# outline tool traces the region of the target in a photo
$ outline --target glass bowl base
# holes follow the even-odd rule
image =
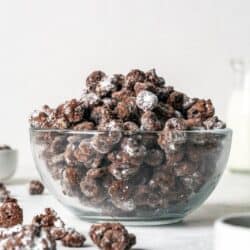
[[[113,217],[107,218],[91,218],[83,217],[79,219],[82,219],[88,221],[86,222],[95,223],[103,223],[112,222],[116,223],[117,222],[121,223],[126,226],[154,226],[167,225],[179,223],[183,221],[183,217],[177,218],[170,218],[156,219],[148,220],[147,218],[143,219],[144,218],[137,219],[139,218],[134,218],[129,220],[124,218],[111,218]]]
[[[166,225],[179,223],[184,220],[184,216],[179,214],[171,214],[168,216],[151,218],[147,217],[121,217],[101,216],[89,215],[85,215],[77,209],[70,207],[67,206],[68,209],[72,211],[75,216],[81,220],[91,223],[106,223],[108,222],[117,223],[119,222],[127,226],[149,226]]]

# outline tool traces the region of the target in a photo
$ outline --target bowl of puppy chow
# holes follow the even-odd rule
[[[158,76],[154,69],[146,72],[136,69],[125,75],[120,74],[108,75],[101,71],[94,71],[87,77],[84,89],[80,98],[68,100],[53,109],[46,104],[39,110],[34,111],[29,120],[30,124],[30,136],[33,155],[36,166],[47,188],[61,203],[81,219],[89,221],[121,221],[126,224],[137,225],[148,225],[167,224],[181,221],[187,215],[202,204],[215,188],[226,166],[230,152],[232,132],[215,114],[215,109],[210,99],[192,98],[168,85],[162,77]]]

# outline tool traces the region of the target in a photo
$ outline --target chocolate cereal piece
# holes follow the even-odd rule
[[[165,127],[159,137],[158,142],[161,148],[166,151],[167,150],[176,150],[176,146],[177,146],[186,142],[186,136],[185,132],[186,126],[184,119],[180,118],[171,118],[165,123]]]
[[[128,97],[135,96],[135,93],[131,90],[126,89],[122,89],[118,91],[112,93],[112,98],[117,101],[122,101],[126,99]]]
[[[68,167],[63,170],[62,175],[61,184],[63,189],[63,193],[66,195],[73,196],[79,195],[79,184],[83,173],[81,168],[77,167]]]
[[[213,116],[215,117],[211,117],[204,121],[203,124],[206,129],[222,129],[226,127],[226,124],[220,120],[219,119],[217,116]]]
[[[165,82],[164,78],[158,76],[155,69],[152,69],[150,70],[145,73],[146,77],[147,80],[157,86],[161,86],[165,84]]]
[[[135,70],[131,70],[126,76],[125,81],[125,87],[129,89],[133,89],[134,86],[136,82],[144,82],[144,81],[146,77],[145,73],[142,71],[137,69],[133,69]]]
[[[52,125],[53,119],[50,118],[52,118],[54,114],[54,110],[49,107],[48,105],[44,105],[41,109],[42,110],[35,110],[31,115],[29,119],[29,120],[31,127],[36,128],[48,128],[52,127]]]
[[[135,235],[131,234],[129,234],[125,227],[121,224],[117,223],[104,223],[102,224],[95,224],[91,226],[90,232],[89,234],[93,242],[102,250],[128,250],[132,248],[136,243],[136,239]]]
[[[62,240],[67,233],[67,229],[66,231],[65,227],[51,227],[49,230],[51,237],[55,240]]]
[[[154,167],[161,165],[164,161],[165,160],[165,156],[164,152],[160,149],[152,148],[154,149],[150,149],[147,153],[145,157],[144,162],[148,165]]]
[[[134,97],[127,97],[127,98],[123,100],[124,101],[118,103],[115,109],[115,112],[118,118],[124,121],[128,121],[132,119],[137,119],[138,115],[139,117],[139,112],[136,105],[136,98]]]
[[[67,228],[66,229],[65,224],[62,220],[53,209],[49,208],[46,208],[44,212],[38,215],[37,215],[33,218],[32,225],[42,228],[47,231],[48,231],[50,235],[53,240],[60,240],[64,246],[71,247],[81,247],[83,246],[86,239],[85,239],[84,235],[81,234],[75,230],[71,228]]]
[[[127,131],[134,132],[139,131],[139,127],[136,123],[131,121],[128,121],[123,124],[123,129]]]
[[[84,121],[84,122],[79,123],[74,126],[73,129],[77,131],[93,130],[95,129],[95,126],[93,122]]]
[[[169,170],[169,172],[164,169],[157,169],[157,171],[155,171],[153,176],[149,183],[150,188],[151,188],[154,190],[159,190],[157,191],[163,194],[167,194],[175,190],[175,179],[173,175]]]
[[[111,201],[115,206],[116,207],[124,211],[130,212],[131,211],[135,210],[136,206],[135,202],[133,198],[133,185],[130,185],[129,182],[125,181],[113,181],[109,187],[108,192],[111,198]]]
[[[36,180],[32,180],[31,182],[30,180],[29,187],[29,193],[32,195],[38,195],[42,194],[44,190],[44,186],[40,181]]]
[[[43,213],[40,214],[33,217],[32,224],[37,226],[42,227],[46,229],[49,229],[53,227],[63,228],[65,225],[64,223],[54,210],[50,208],[46,208]]]
[[[86,139],[87,140],[82,140],[78,147],[77,148],[74,152],[74,156],[77,161],[81,163],[83,163],[86,168],[95,168],[99,167],[103,158],[103,154],[100,154],[102,153],[96,151],[94,147],[93,148],[94,142],[92,145],[91,141]]]
[[[184,101],[184,94],[180,92],[176,91],[173,91],[169,96],[168,100],[168,104],[169,104],[175,108],[177,110],[182,110],[183,105]]]
[[[86,177],[82,179],[80,183],[80,187],[82,192],[86,197],[91,198],[101,197],[103,196],[102,189],[100,181],[97,180],[88,176],[86,176]]]
[[[166,103],[169,96],[174,90],[175,89],[171,86],[161,86],[163,87],[157,87],[156,90],[155,94],[156,92],[158,99],[158,100],[164,103]]]
[[[86,82],[87,87],[90,91],[95,89],[97,84],[106,77],[106,74],[104,72],[100,71],[95,71],[93,72],[87,77]]]
[[[112,119],[112,112],[108,107],[104,106],[96,106],[98,107],[94,107],[91,112],[90,117],[91,121],[95,123],[95,124],[99,124],[103,122],[107,122]]]
[[[0,227],[2,227],[6,228],[14,226],[18,224],[22,224],[23,220],[23,212],[20,206],[18,205],[17,200],[9,197],[7,197],[4,201],[2,205],[0,207]]]
[[[112,136],[112,134],[105,132],[103,133],[101,133],[94,136],[91,141],[91,147],[97,152],[101,154],[106,154],[111,151],[115,144],[119,142],[120,138],[119,134],[118,133],[118,138]]]
[[[142,163],[144,158],[146,154],[146,150],[145,146],[140,144],[140,141],[135,138],[125,137],[121,142],[120,146],[121,148],[121,154],[117,156],[119,157],[121,162],[124,162],[129,163],[133,165],[138,165],[138,166]]]
[[[98,82],[95,87],[95,92],[98,96],[102,97],[106,97],[111,95],[114,92],[120,89],[123,82],[122,76],[120,75],[117,75],[109,77],[105,77],[100,81]]]
[[[88,112],[89,111],[95,107],[101,104],[102,103],[101,98],[94,93],[90,92],[91,93],[85,92],[82,94],[82,96],[80,100],[85,108],[86,108]]]
[[[144,111],[146,111],[153,110],[158,104],[158,97],[153,93],[149,91],[145,90],[141,91],[140,91],[136,98],[136,105],[141,109]]]
[[[204,121],[205,120],[210,117],[212,117],[214,114],[214,108],[212,103],[210,99],[208,100],[197,100],[187,111],[187,117],[190,118],[198,118]]]
[[[151,188],[147,185],[139,185],[138,188],[135,193],[135,200],[137,207],[141,207],[156,208],[162,207],[164,206],[166,202],[164,198],[157,192],[153,192]]]
[[[74,248],[83,247],[84,245],[85,240],[86,242],[86,238],[81,234],[73,229],[67,229],[66,233],[62,239],[61,240],[63,245],[67,247],[76,247]]]
[[[137,97],[138,95],[141,91],[149,91],[153,93],[157,93],[157,88],[153,83],[149,82],[137,82],[134,86],[134,91]]]
[[[114,162],[108,167],[108,171],[118,180],[124,180],[128,179],[132,176],[134,175],[139,171],[140,167],[139,165],[133,165],[125,162],[125,163]]]
[[[163,125],[161,121],[154,112],[150,111],[146,111],[141,117],[141,121],[140,119],[141,125],[141,129],[145,131],[158,131],[162,129]]]
[[[87,171],[86,176],[90,178],[93,178],[94,179],[103,177],[107,172],[107,168],[105,167],[101,167],[103,168],[90,169]]]
[[[66,117],[67,120],[71,123],[75,123],[79,122],[83,119],[85,112],[85,108],[83,103],[82,102],[75,99],[71,99],[73,100],[67,101],[62,105],[59,106],[56,111],[58,117]]]

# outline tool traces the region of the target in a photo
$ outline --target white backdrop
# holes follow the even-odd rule
[[[217,108],[217,113],[224,119],[228,100],[233,87],[232,74],[229,64],[230,57],[250,57],[250,0],[210,0],[206,1],[194,0],[87,0],[0,0],[0,114],[1,120],[0,143],[7,143],[20,149],[20,165],[32,167],[32,161],[29,147],[28,124],[27,119],[32,110],[45,103],[53,105],[72,97],[80,95],[84,80],[88,73],[95,69],[102,69],[108,73],[120,72],[125,73],[132,68],[138,67],[146,70],[155,67],[161,75],[165,76],[169,84],[194,96],[205,97],[211,97]]]

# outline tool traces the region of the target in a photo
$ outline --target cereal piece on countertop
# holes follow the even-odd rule
[[[43,183],[38,180],[32,180],[31,182],[30,180],[29,187],[29,193],[32,195],[39,195],[43,193],[44,189],[44,187]]]
[[[127,250],[131,249],[132,246],[136,244],[136,238],[134,234],[129,234],[125,227],[122,224],[118,223],[104,223],[102,224],[95,224],[91,226],[90,232],[89,234],[93,242],[102,250]]]
[[[57,214],[56,211],[50,208],[46,208],[43,213],[37,215],[33,217],[32,224],[40,227],[49,228],[55,227],[62,228],[66,225],[65,224],[62,220]]]
[[[7,197],[4,201],[0,207],[0,227],[4,227],[6,228],[14,226],[18,224],[22,224],[23,220],[23,212],[22,208],[18,205],[17,200],[13,198]]]
[[[68,229],[67,228],[66,233],[62,239],[61,240],[62,244],[67,247],[71,247],[78,248],[83,247],[86,240],[85,236],[82,234],[73,229]]]

